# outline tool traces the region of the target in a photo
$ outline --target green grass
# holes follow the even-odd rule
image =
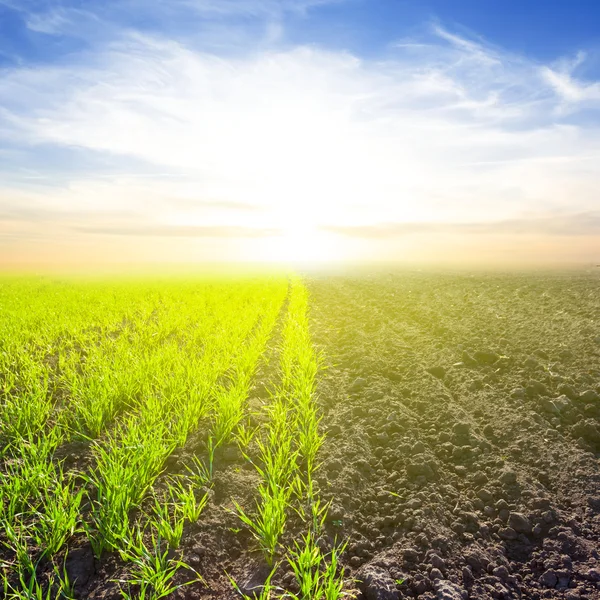
[[[191,567],[179,559],[173,558],[168,547],[164,548],[159,535],[151,537],[150,545],[145,544],[141,530],[136,530],[132,537],[126,540],[126,547],[120,550],[121,557],[132,564],[130,578],[125,582],[126,588],[122,585],[121,590],[122,597],[127,600],[157,600],[168,596],[180,588],[202,580],[200,576],[196,574],[194,578],[182,584],[175,584],[173,580],[178,570],[182,568],[192,571]],[[137,594],[132,594],[130,586],[137,586],[138,590]]]
[[[242,526],[249,529],[270,566],[287,559],[306,579],[305,550],[281,546],[291,510],[303,516],[306,526],[302,544],[312,544],[319,537],[328,507],[320,499],[313,480],[323,439],[314,388],[321,362],[312,345],[308,325],[308,294],[300,279],[280,277],[231,280],[86,280],[0,277],[0,530],[0,582],[6,598],[69,598],[74,593],[64,568],[58,565],[73,541],[88,538],[97,559],[103,560],[107,551],[116,552],[128,566],[129,578],[120,582],[123,598],[163,598],[179,587],[177,571],[190,568],[176,555],[188,526],[202,519],[209,504],[217,450],[235,443],[259,476],[253,506],[245,507],[231,499]],[[248,397],[277,329],[280,337],[277,374],[273,377],[264,427],[249,425]],[[164,474],[169,455],[185,445],[191,433],[204,437],[207,451],[194,457],[186,475]],[[321,590],[337,574],[337,553],[321,558],[315,575]],[[89,458],[83,471],[64,462],[73,441]],[[266,582],[265,597],[282,591]],[[187,583],[199,583],[198,574]]]
[[[319,547],[315,536],[309,531],[300,542],[295,542],[295,549],[289,553],[288,562],[293,571],[300,590],[298,594],[287,593],[287,597],[293,600],[337,600],[343,597],[344,570],[338,568],[339,556],[344,551],[345,546],[334,548],[327,557]]]

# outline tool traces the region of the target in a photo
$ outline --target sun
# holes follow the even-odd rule
[[[336,263],[344,260],[344,252],[339,240],[333,235],[314,226],[300,225],[294,226],[290,225],[283,229],[280,235],[272,236],[265,240],[261,247],[259,261],[271,263],[283,263],[298,266],[308,266],[316,264]]]

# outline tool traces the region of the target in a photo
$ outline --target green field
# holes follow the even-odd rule
[[[202,585],[202,576],[182,560],[178,548],[187,529],[202,520],[218,468],[220,449],[235,447],[254,472],[250,503],[231,498],[230,510],[271,569],[284,559],[295,570],[301,598],[340,598],[342,573],[336,568],[337,549],[324,554],[315,543],[327,510],[312,482],[322,437],[314,394],[319,361],[308,334],[308,295],[301,279],[282,277],[231,280],[95,281],[11,277],[0,281],[0,506],[0,551],[2,584],[6,598],[70,598],[76,593],[67,566],[70,548],[91,548],[96,562],[115,560],[123,565],[116,582],[122,598],[161,598],[186,585]],[[179,472],[170,473],[169,458],[186,444],[192,435],[202,443]],[[251,411],[247,400],[259,371],[266,377],[262,402]],[[291,514],[304,523],[304,532],[286,546],[281,541]],[[268,585],[262,588],[265,598],[270,594]]]

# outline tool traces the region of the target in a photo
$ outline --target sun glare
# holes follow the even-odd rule
[[[291,227],[284,230],[282,234],[265,239],[259,252],[258,260],[263,262],[276,263],[285,263],[299,266],[304,265],[339,262],[344,259],[344,253],[340,243],[334,236],[318,230],[316,227]]]

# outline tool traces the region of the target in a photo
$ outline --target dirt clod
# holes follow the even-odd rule
[[[379,567],[371,565],[367,565],[360,570],[357,575],[359,589],[363,592],[365,600],[399,600],[400,594],[396,588],[396,584],[387,571]]]
[[[454,583],[448,580],[440,580],[435,582],[435,586],[436,596],[437,600],[463,600],[468,595],[463,595],[463,591]]]
[[[529,534],[532,530],[532,525],[530,520],[526,516],[521,513],[511,512],[509,516],[508,523],[509,527],[512,527],[516,532],[521,533]]]

